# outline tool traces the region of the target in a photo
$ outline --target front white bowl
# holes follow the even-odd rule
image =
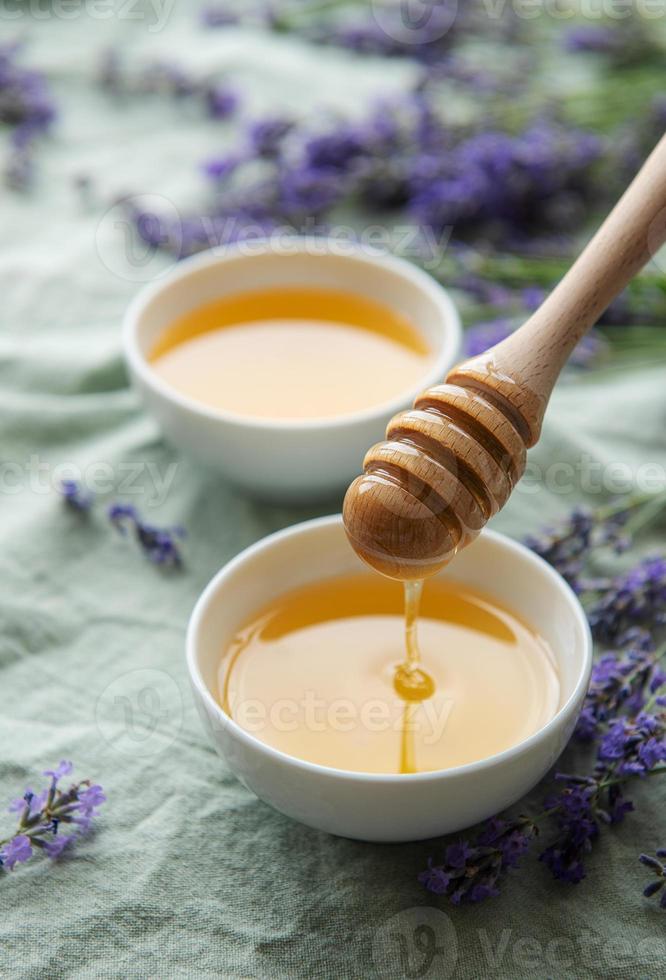
[[[446,291],[433,278],[402,259],[373,255],[348,246],[342,255],[334,242],[295,239],[281,244],[255,241],[196,256],[181,262],[173,272],[141,291],[126,313],[123,334],[125,356],[131,378],[166,436],[188,455],[222,472],[228,480],[262,498],[290,501],[307,501],[343,490],[360,471],[364,454],[371,445],[383,438],[388,421],[397,412],[408,407],[421,390],[441,381],[458,356],[461,336],[458,314]],[[177,317],[198,306],[238,291],[288,286],[348,290],[389,306],[410,319],[435,353],[428,369],[416,386],[383,405],[365,411],[327,419],[289,421],[252,418],[212,409],[176,392],[154,372],[148,358],[160,334]]]
[[[215,696],[220,659],[234,633],[256,610],[280,594],[310,582],[348,573],[377,574],[362,564],[348,544],[340,515],[303,523],[270,536],[242,552],[215,576],[195,606],[187,632],[187,662],[197,708],[213,743],[242,783],[278,810],[307,825],[342,836],[371,841],[400,841],[424,839],[459,830],[493,815],[517,801],[539,781],[556,760],[572,734],[589,683],[592,643],[588,623],[576,595],[553,569],[524,546],[487,529],[438,576],[452,578],[495,597],[533,626],[548,641],[557,659],[561,688],[560,710],[546,726],[520,744],[487,759],[446,770],[406,775],[367,774],[333,769],[291,757],[268,746],[238,726],[221,708]]]

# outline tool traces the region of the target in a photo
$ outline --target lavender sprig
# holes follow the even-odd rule
[[[524,542],[528,547],[554,567],[577,593],[583,590],[581,576],[592,541],[593,533],[602,523],[588,508],[576,507],[569,516],[558,525],[535,535],[528,535]]]
[[[60,490],[66,507],[78,514],[87,514],[90,510],[94,501],[94,494],[84,489],[78,481],[72,480],[63,480],[60,486]]]
[[[626,629],[639,622],[651,630],[666,624],[666,558],[657,555],[640,560],[633,568],[609,582],[589,612],[590,624],[596,636],[605,642],[614,642]]]
[[[643,895],[649,898],[655,896],[661,892],[659,904],[662,909],[666,910],[666,860],[666,849],[657,849],[655,857],[644,853],[639,856],[640,862],[650,869],[656,876],[656,880],[650,883],[644,888]]]
[[[602,733],[604,726],[621,712],[635,715],[645,707],[648,696],[655,695],[666,682],[666,675],[660,663],[666,653],[666,645],[655,651],[651,634],[641,627],[632,627],[619,639],[616,651],[605,651],[593,665],[590,684],[582,711],[577,724],[576,735],[581,741],[590,741]]]
[[[574,508],[568,516],[556,525],[537,534],[529,534],[523,542],[555,568],[577,593],[602,594],[614,584],[609,580],[588,579],[584,574],[592,549],[609,548],[618,555],[631,547],[633,534],[666,509],[666,492],[640,497],[630,498],[597,510],[581,507]],[[609,630],[615,639],[634,623],[644,607],[644,601],[634,609],[633,617],[626,611],[624,625],[616,615],[613,625],[615,630]],[[628,589],[638,578],[634,576],[623,583]],[[596,614],[601,622],[603,618],[601,606]],[[604,606],[602,610],[610,616],[613,610]],[[622,580],[616,581],[616,592],[621,588]]]
[[[509,868],[516,867],[524,853],[529,849],[532,838],[539,832],[536,824],[525,816],[512,820],[505,820],[496,817],[491,819],[472,842],[462,840],[447,847],[443,864],[436,865],[429,859],[428,868],[418,876],[419,881],[430,891],[438,895],[445,895],[455,905],[478,902],[499,894],[499,878]]]
[[[0,45],[0,123],[11,127],[9,160],[5,168],[5,181],[16,189],[23,189],[30,183],[33,173],[33,151],[38,138],[48,132],[56,116],[55,104],[44,75],[36,70],[25,67],[18,62],[22,45],[12,43]]]
[[[142,519],[134,506],[126,504],[112,504],[108,510],[108,517],[111,522],[121,534],[126,534],[128,529],[132,531],[137,541],[148,560],[155,564],[165,567],[180,567],[182,563],[182,557],[176,540],[185,536],[184,529],[179,527],[171,528],[159,528],[147,523]]]
[[[443,863],[436,864],[430,859],[426,870],[419,875],[419,880],[429,891],[446,896],[455,904],[480,901],[499,894],[502,876],[529,850],[541,821],[553,819],[557,829],[556,836],[538,857],[557,879],[572,884],[579,884],[586,875],[585,861],[602,826],[620,822],[635,807],[623,794],[624,786],[633,779],[666,773],[666,766],[659,765],[666,757],[666,712],[655,715],[642,714],[632,721],[625,719],[612,726],[599,748],[596,765],[591,775],[556,774],[555,779],[565,785],[559,793],[546,799],[540,811],[532,817],[522,816],[515,820],[493,817],[472,841],[461,840],[447,848]]]
[[[73,770],[72,762],[63,760],[53,769],[42,773],[50,779],[49,785],[41,794],[36,794],[30,789],[26,789],[24,795],[10,803],[8,812],[19,813],[19,821],[15,834],[0,841],[0,866],[10,871],[31,858],[36,849],[41,850],[50,858],[56,859],[82,835],[90,829],[93,820],[98,816],[99,808],[106,800],[102,787],[87,780],[71,784],[67,790],[60,789],[58,783]]]
[[[603,149],[597,137],[546,119],[535,120],[520,133],[477,133],[473,127],[451,126],[440,115],[432,98],[420,91],[380,104],[361,121],[333,119],[313,125],[270,117],[247,124],[236,147],[204,162],[205,171],[212,179],[212,196],[205,210],[179,219],[177,228],[167,218],[150,213],[150,224],[160,232],[151,236],[150,244],[182,256],[244,237],[251,225],[264,235],[266,225],[290,225],[302,231],[305,220],[323,220],[341,205],[355,204],[371,208],[400,209],[406,218],[436,237],[453,224],[458,237],[488,235],[495,244],[514,240],[518,233],[527,238],[535,234],[535,215],[544,231],[557,225],[558,202],[578,200],[582,206],[591,206],[595,167]],[[129,213],[142,237],[147,215],[136,206]],[[263,167],[245,167],[259,157]]]
[[[119,53],[113,49],[105,52],[99,71],[100,86],[116,97],[126,97],[133,94],[150,95],[166,95],[175,100],[193,99],[201,105],[209,117],[218,120],[226,120],[235,115],[240,105],[240,96],[226,79],[202,78],[190,75],[179,65],[164,61],[156,61],[133,75],[124,69]]]
[[[555,835],[538,857],[556,879],[577,885],[586,876],[586,861],[604,826],[619,823],[635,806],[624,794],[628,782],[666,774],[666,674],[660,662],[666,653],[666,645],[655,650],[654,631],[662,624],[662,563],[651,558],[617,580],[588,580],[583,574],[593,546],[609,546],[619,552],[627,547],[631,534],[661,512],[666,503],[666,495],[621,502],[596,512],[577,509],[558,527],[527,542],[572,582],[579,592],[592,594],[595,619],[616,642],[616,649],[604,652],[594,665],[591,682],[577,732],[580,738],[598,741],[594,765],[588,774],[557,773],[555,779],[563,787],[545,800],[536,814],[512,819],[493,818],[472,840],[462,840],[446,849],[443,863],[430,863],[418,879],[433,893],[447,896],[454,903],[479,901],[498,894],[504,874],[530,847],[542,822],[555,823]],[[515,841],[516,861],[506,860],[504,841]],[[661,874],[663,866],[650,857],[646,862]],[[649,886],[647,894],[657,893],[664,882]]]

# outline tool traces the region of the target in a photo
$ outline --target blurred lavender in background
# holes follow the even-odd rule
[[[138,61],[125,51],[107,50],[98,56],[98,83],[104,95],[129,111],[136,100],[164,99],[210,122],[210,148],[191,175],[200,203],[164,212],[142,205],[142,196],[160,192],[159,174],[151,187],[128,187],[125,209],[141,243],[180,259],[207,248],[269,235],[278,229],[317,236],[342,227],[350,240],[361,239],[368,226],[384,228],[383,249],[401,252],[457,290],[465,322],[477,325],[466,341],[471,353],[521,322],[555,284],[594,227],[619,194],[666,126],[666,97],[658,94],[657,74],[666,48],[666,38],[634,13],[621,21],[518,17],[510,5],[497,6],[491,17],[484,5],[437,2],[427,16],[406,25],[396,4],[358,4],[347,0],[247,0],[241,3],[217,1],[191,12],[192,24],[208,46],[236,32],[240,46],[260,31],[335,49],[346,58],[399,61],[411,67],[413,80],[402,92],[361,107],[351,118],[327,108],[297,116],[280,105],[256,114],[250,84],[241,85],[232,70],[195,72],[166,57]],[[50,130],[56,111],[45,77],[23,66],[16,44],[0,47],[0,119],[11,131],[6,177],[14,187],[27,187],[33,177],[37,137]],[[600,320],[604,328],[661,324],[666,316],[666,292],[660,272],[649,268]],[[577,350],[572,362],[581,366],[595,365],[608,351],[602,335],[593,333]],[[585,64],[584,84],[577,87],[561,82]],[[408,245],[400,244],[397,228],[409,228]],[[95,175],[84,175],[87,188]]]
[[[19,43],[0,44],[0,125],[10,128],[10,151],[5,167],[5,180],[14,189],[25,189],[30,182],[33,168],[32,154],[36,141],[50,129],[56,114],[56,108],[47,82],[43,74],[35,69],[23,66],[22,49]]]

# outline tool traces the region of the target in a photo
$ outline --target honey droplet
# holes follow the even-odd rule
[[[394,688],[401,699],[412,702],[419,702],[429,698],[435,693],[435,683],[428,673],[418,667],[411,667],[406,664],[402,664],[397,667],[394,677]]]

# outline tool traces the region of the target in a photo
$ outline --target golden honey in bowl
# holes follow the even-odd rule
[[[290,420],[336,417],[378,407],[416,387],[435,356],[423,337],[407,318],[381,303],[350,292],[309,288],[275,288],[230,295],[194,309],[174,321],[164,332],[149,356],[154,371],[176,391],[210,408],[256,418]]]
[[[420,660],[416,665],[405,657],[405,614],[402,584],[380,576],[355,574],[314,583],[276,598],[243,625],[221,656],[217,691],[221,707],[243,728],[268,745],[292,756],[337,769],[373,773],[411,773],[444,769],[483,759],[514,746],[542,728],[559,709],[560,686],[554,657],[546,641],[517,616],[491,598],[451,580],[430,580],[422,596],[418,628]],[[408,601],[407,642],[414,644],[416,605]]]

